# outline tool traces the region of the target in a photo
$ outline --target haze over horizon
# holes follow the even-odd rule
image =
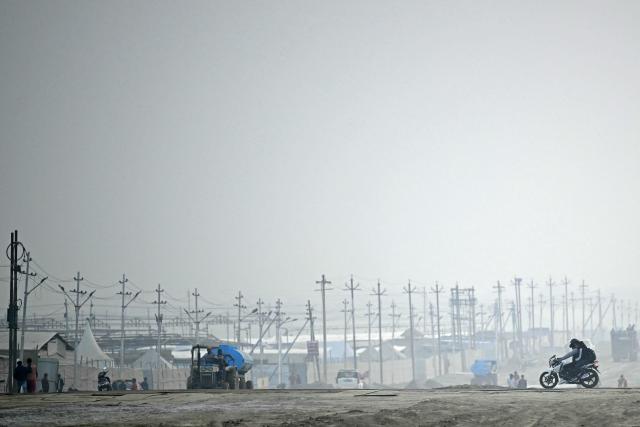
[[[493,296],[491,285],[517,276],[540,283],[569,276],[575,291],[582,280],[605,293],[638,300],[635,283],[640,275],[640,141],[640,3],[580,1],[522,3],[500,2],[227,2],[193,1],[186,4],[167,2],[0,2],[0,196],[0,236],[6,243],[15,228],[35,259],[48,273],[69,280],[77,271],[98,284],[113,284],[125,273],[139,286],[151,291],[159,282],[173,295],[186,299],[186,289],[197,287],[210,301],[231,306],[239,289],[251,300],[280,297],[298,307],[308,299],[319,305],[315,282],[324,273],[339,290],[352,272],[367,292],[378,277],[396,301],[404,300],[401,289],[409,278],[419,285],[475,286],[487,303]],[[347,293],[334,290],[330,301],[339,302]],[[8,300],[7,286],[0,286],[0,299]]]

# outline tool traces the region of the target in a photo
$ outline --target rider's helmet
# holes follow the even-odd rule
[[[579,347],[580,343],[579,339],[573,338],[570,340],[569,347],[572,349]]]

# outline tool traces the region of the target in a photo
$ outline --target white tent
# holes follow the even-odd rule
[[[172,368],[173,366],[168,361],[158,354],[154,348],[149,349],[133,363],[133,367],[136,368],[148,369],[151,368]]]
[[[111,366],[113,363],[112,359],[101,349],[97,343],[89,325],[84,328],[84,332],[76,350],[78,359],[83,364],[91,364],[98,363],[101,365],[107,365]]]

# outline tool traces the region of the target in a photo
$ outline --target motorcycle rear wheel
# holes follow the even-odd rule
[[[592,388],[596,387],[599,382],[599,377],[598,372],[592,369],[588,369],[585,373],[580,376],[579,381],[582,386],[586,388]]]
[[[544,388],[547,389],[551,389],[555,387],[558,383],[559,381],[558,375],[554,372],[543,372],[540,376],[539,381],[540,385]]]

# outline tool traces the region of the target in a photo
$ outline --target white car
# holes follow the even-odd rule
[[[364,389],[364,384],[362,380],[362,376],[360,375],[359,371],[352,369],[342,369],[338,371],[336,379],[337,388],[342,389]]]

